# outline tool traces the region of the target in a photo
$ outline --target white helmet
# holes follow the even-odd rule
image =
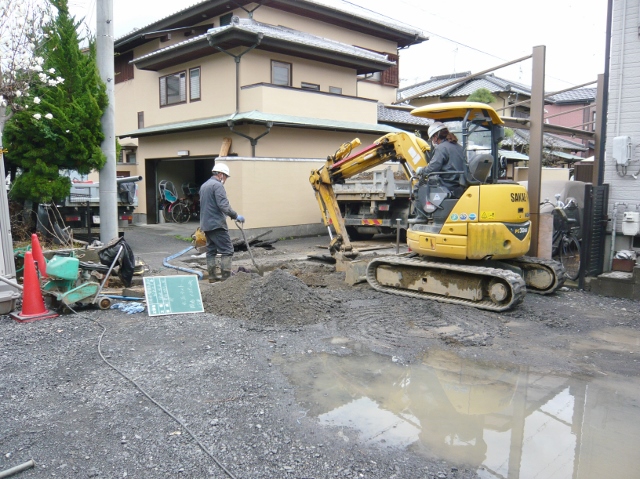
[[[227,165],[223,163],[216,163],[212,169],[212,173],[222,173],[224,174],[228,177],[230,177],[230,173],[229,169]]]
[[[435,123],[431,124],[428,130],[428,136],[430,140],[432,139],[434,135],[435,135],[442,130],[448,128],[443,123],[439,122],[433,122]]]

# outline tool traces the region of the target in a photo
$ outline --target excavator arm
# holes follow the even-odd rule
[[[425,152],[430,148],[425,141],[410,133],[404,132],[395,132],[386,135],[376,140],[372,145],[357,153],[351,152],[362,143],[357,138],[349,143],[345,143],[334,155],[328,157],[324,165],[310,174],[310,182],[314,191],[321,213],[323,222],[329,229],[333,225],[336,235],[332,237],[330,248],[331,252],[339,252],[345,254],[356,254],[346,232],[344,220],[340,211],[334,190],[333,185],[389,161],[397,161],[402,165],[407,179],[412,178],[418,168],[427,166]]]

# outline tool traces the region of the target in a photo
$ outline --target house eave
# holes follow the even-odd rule
[[[141,70],[158,71],[190,61],[197,58],[217,53],[221,50],[226,51],[239,47],[249,48],[259,43],[256,49],[293,56],[349,68],[354,68],[358,74],[370,73],[386,70],[395,63],[387,60],[381,61],[355,56],[307,45],[265,36],[260,39],[257,33],[244,31],[240,29],[232,28],[214,35],[204,36],[196,41],[186,43],[182,46],[168,49],[132,62]]]
[[[265,6],[304,16],[320,21],[336,25],[397,43],[398,49],[421,43],[430,39],[420,31],[388,25],[381,21],[376,21],[316,3],[302,0],[270,0]],[[211,0],[187,8],[161,20],[141,28],[117,39],[114,43],[114,50],[118,53],[123,53],[146,43],[145,33],[153,31],[181,28],[199,24],[209,19],[214,18],[229,12],[236,8],[242,8],[251,3],[255,3],[255,0]]]

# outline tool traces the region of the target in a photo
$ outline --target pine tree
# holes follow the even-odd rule
[[[80,49],[81,39],[78,34],[79,23],[69,14],[67,0],[49,0],[59,13],[46,30],[46,39],[40,47],[41,56],[44,60],[40,81],[33,84],[27,94],[21,97],[24,108],[14,114],[5,127],[5,143],[9,152],[7,156],[8,161],[18,166],[22,172],[17,178],[11,193],[12,198],[44,202],[61,199],[68,195],[70,190],[70,179],[60,175],[60,170],[71,169],[85,174],[104,165],[106,158],[100,149],[103,138],[101,118],[108,104],[106,89],[97,70],[95,43],[91,42],[86,52]]]
[[[496,99],[487,88],[479,88],[472,93],[467,99],[467,101],[474,102],[478,102],[488,104],[495,103]]]

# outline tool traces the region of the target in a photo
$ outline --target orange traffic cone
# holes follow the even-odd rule
[[[38,278],[32,253],[31,251],[27,251],[24,256],[23,288],[24,286],[23,294],[22,309],[20,313],[10,313],[11,318],[19,322],[29,322],[56,317],[59,315],[46,309],[40,287],[40,282]]]
[[[47,263],[41,248],[37,234],[33,233],[31,238],[31,242],[32,248],[33,258],[38,264],[38,269],[41,278],[47,278],[46,269],[46,265]]]

